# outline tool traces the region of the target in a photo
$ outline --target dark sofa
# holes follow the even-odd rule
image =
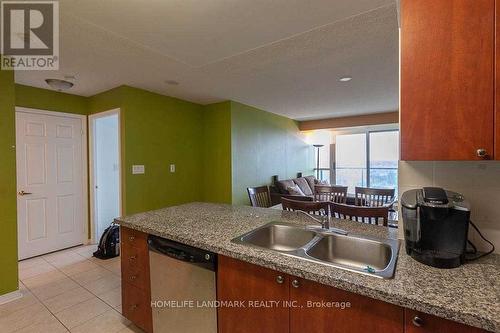
[[[295,200],[310,201],[314,201],[314,187],[318,183],[317,179],[313,176],[307,176],[298,178],[283,180],[276,180],[273,185],[269,186],[272,204],[276,205],[281,203],[281,198],[283,197]],[[296,195],[291,195],[286,188],[297,185],[306,196]]]

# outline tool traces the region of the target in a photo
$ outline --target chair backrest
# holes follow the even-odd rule
[[[259,207],[268,208],[272,206],[270,194],[268,186],[263,186],[259,187],[251,187],[247,188],[247,191],[249,196],[250,202],[253,207]]]
[[[369,207],[346,205],[347,204],[330,203],[330,208],[331,216],[337,218],[372,224],[378,224],[381,219],[383,226],[387,226],[388,220],[389,207]]]
[[[315,214],[319,215],[321,213],[328,214],[329,203],[327,202],[303,201],[293,200],[282,197],[282,206],[283,210],[292,211],[302,211],[306,212],[310,214]]]
[[[357,206],[378,207],[390,205],[394,202],[395,196],[395,189],[379,189],[373,188],[355,187],[355,203]]]
[[[338,203],[346,203],[347,197],[347,193],[348,187],[342,186],[334,186],[320,185],[316,185],[315,190],[314,197],[315,201],[328,201]]]

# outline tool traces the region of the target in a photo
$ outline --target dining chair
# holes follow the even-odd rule
[[[330,203],[330,212],[332,217],[366,223],[378,225],[380,220],[382,220],[382,225],[387,227],[388,223],[389,206],[376,207],[356,206],[334,203]]]
[[[379,189],[375,188],[355,187],[355,206],[378,207],[388,206],[389,207],[393,205],[395,200],[395,189]]]
[[[292,211],[302,211],[311,214],[320,215],[324,214],[328,214],[329,204],[328,202],[308,201],[290,200],[292,199],[282,198],[282,206],[283,210]]]
[[[348,187],[342,186],[335,186],[319,185],[315,185],[314,201],[328,201],[338,203],[346,203],[347,197],[347,193]]]
[[[249,196],[250,202],[253,207],[257,207],[268,208],[272,206],[270,192],[268,186],[262,186],[258,187],[251,187],[247,188],[247,191]]]

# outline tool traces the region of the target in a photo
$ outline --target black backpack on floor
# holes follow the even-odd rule
[[[119,227],[117,224],[113,223],[108,227],[106,228],[99,242],[97,251],[93,252],[93,256],[100,259],[108,259],[113,258],[119,256],[120,252]]]

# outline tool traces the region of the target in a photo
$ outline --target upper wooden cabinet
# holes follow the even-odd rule
[[[500,148],[495,145],[495,131],[500,140],[500,118],[495,129],[495,94],[495,64],[495,0],[401,0],[401,160],[476,160],[500,157]],[[486,157],[478,156],[478,149],[483,149],[486,153]],[[500,69],[496,75],[500,78]]]

